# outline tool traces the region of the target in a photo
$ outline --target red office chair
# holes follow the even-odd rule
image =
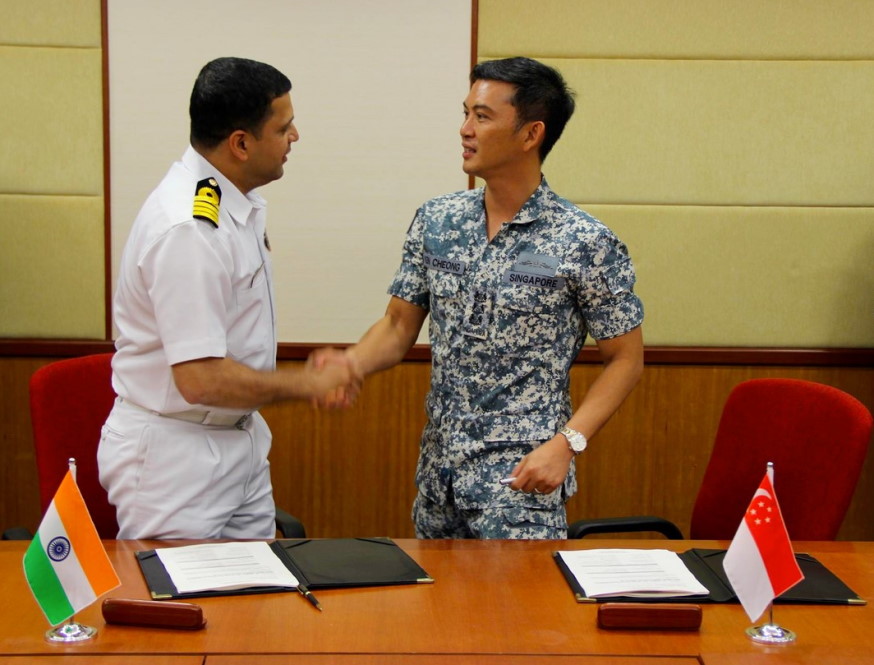
[[[793,540],[834,540],[851,501],[869,445],[874,420],[866,407],[854,397],[831,386],[795,379],[755,379],[740,383],[733,389],[724,406],[713,448],[692,513],[690,531],[691,539],[732,539],[770,460],[775,466],[775,487],[789,535]],[[578,538],[593,533],[611,533],[633,531],[657,531],[671,539],[682,539],[682,534],[675,524],[661,518],[646,516],[577,521],[569,527],[569,537]]]
[[[52,363],[39,369],[32,375],[30,383],[30,406],[42,512],[46,511],[68,469],[68,459],[72,457],[77,460],[77,482],[101,538],[114,539],[118,531],[114,507],[108,501],[106,492],[99,483],[96,453],[102,428],[116,397],[111,384],[111,352],[68,359]]]
[[[108,501],[107,494],[99,482],[96,456],[102,428],[116,397],[111,384],[111,361],[113,354],[108,353],[73,358],[55,362],[38,369],[30,379],[30,405],[42,512],[48,508],[68,468],[68,460],[72,457],[77,460],[77,482],[99,534],[104,539],[114,539],[118,531],[115,509]],[[305,529],[299,520],[277,507],[276,523],[279,530],[285,538],[305,538]]]

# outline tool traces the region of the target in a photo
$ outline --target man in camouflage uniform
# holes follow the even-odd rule
[[[425,538],[565,538],[567,525],[564,503],[576,490],[573,459],[624,400],[642,373],[642,304],[633,292],[634,272],[625,246],[601,223],[555,194],[541,175],[541,165],[574,109],[573,97],[558,72],[526,57],[481,63],[473,69],[461,131],[465,172],[484,179],[486,187],[434,198],[419,209],[407,233],[402,262],[388,291],[392,297],[385,315],[345,354],[366,374],[397,364],[415,341],[428,312],[432,358],[431,387],[416,479],[419,492],[412,511],[418,537]],[[569,399],[569,370],[588,333],[594,337],[605,367],[574,413]]]

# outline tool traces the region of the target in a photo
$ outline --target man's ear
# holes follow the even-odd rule
[[[545,124],[541,121],[533,121],[523,128],[524,134],[524,146],[525,150],[535,149],[538,150],[545,137]]]
[[[241,161],[246,161],[248,158],[247,142],[249,139],[249,135],[243,130],[235,130],[226,140],[230,153],[237,159]]]

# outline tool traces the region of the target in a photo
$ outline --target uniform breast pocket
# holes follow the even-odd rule
[[[272,345],[273,324],[270,300],[269,280],[265,274],[266,269],[262,268],[259,272],[245,277],[235,290],[236,308],[229,320],[227,335],[229,355],[241,363],[264,354],[264,349]]]
[[[437,325],[441,331],[446,332],[450,321],[455,317],[459,316],[463,307],[461,294],[462,290],[461,279],[459,275],[430,269],[428,276],[428,285],[431,297],[430,308],[430,313],[432,324]]]
[[[267,304],[269,297],[265,265],[263,264],[251,274],[246,276],[238,282],[235,291],[235,296],[238,314],[246,316],[258,311],[265,304]]]
[[[551,343],[555,338],[556,327],[560,324],[565,296],[563,291],[517,285],[507,285],[500,288],[496,302],[495,343],[499,350],[509,350],[521,348],[543,346]]]
[[[249,289],[259,289],[264,283],[266,279],[266,262],[261,262],[259,266],[254,270],[251,276],[247,278],[249,285]]]
[[[461,281],[459,276],[455,274],[434,270],[430,270],[428,276],[428,281],[429,289],[432,295],[437,298],[458,299],[461,286]]]

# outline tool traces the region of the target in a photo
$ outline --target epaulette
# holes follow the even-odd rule
[[[217,181],[211,177],[197,182],[193,205],[193,217],[202,220],[209,222],[218,228],[219,224],[219,209],[221,197],[221,191]]]

